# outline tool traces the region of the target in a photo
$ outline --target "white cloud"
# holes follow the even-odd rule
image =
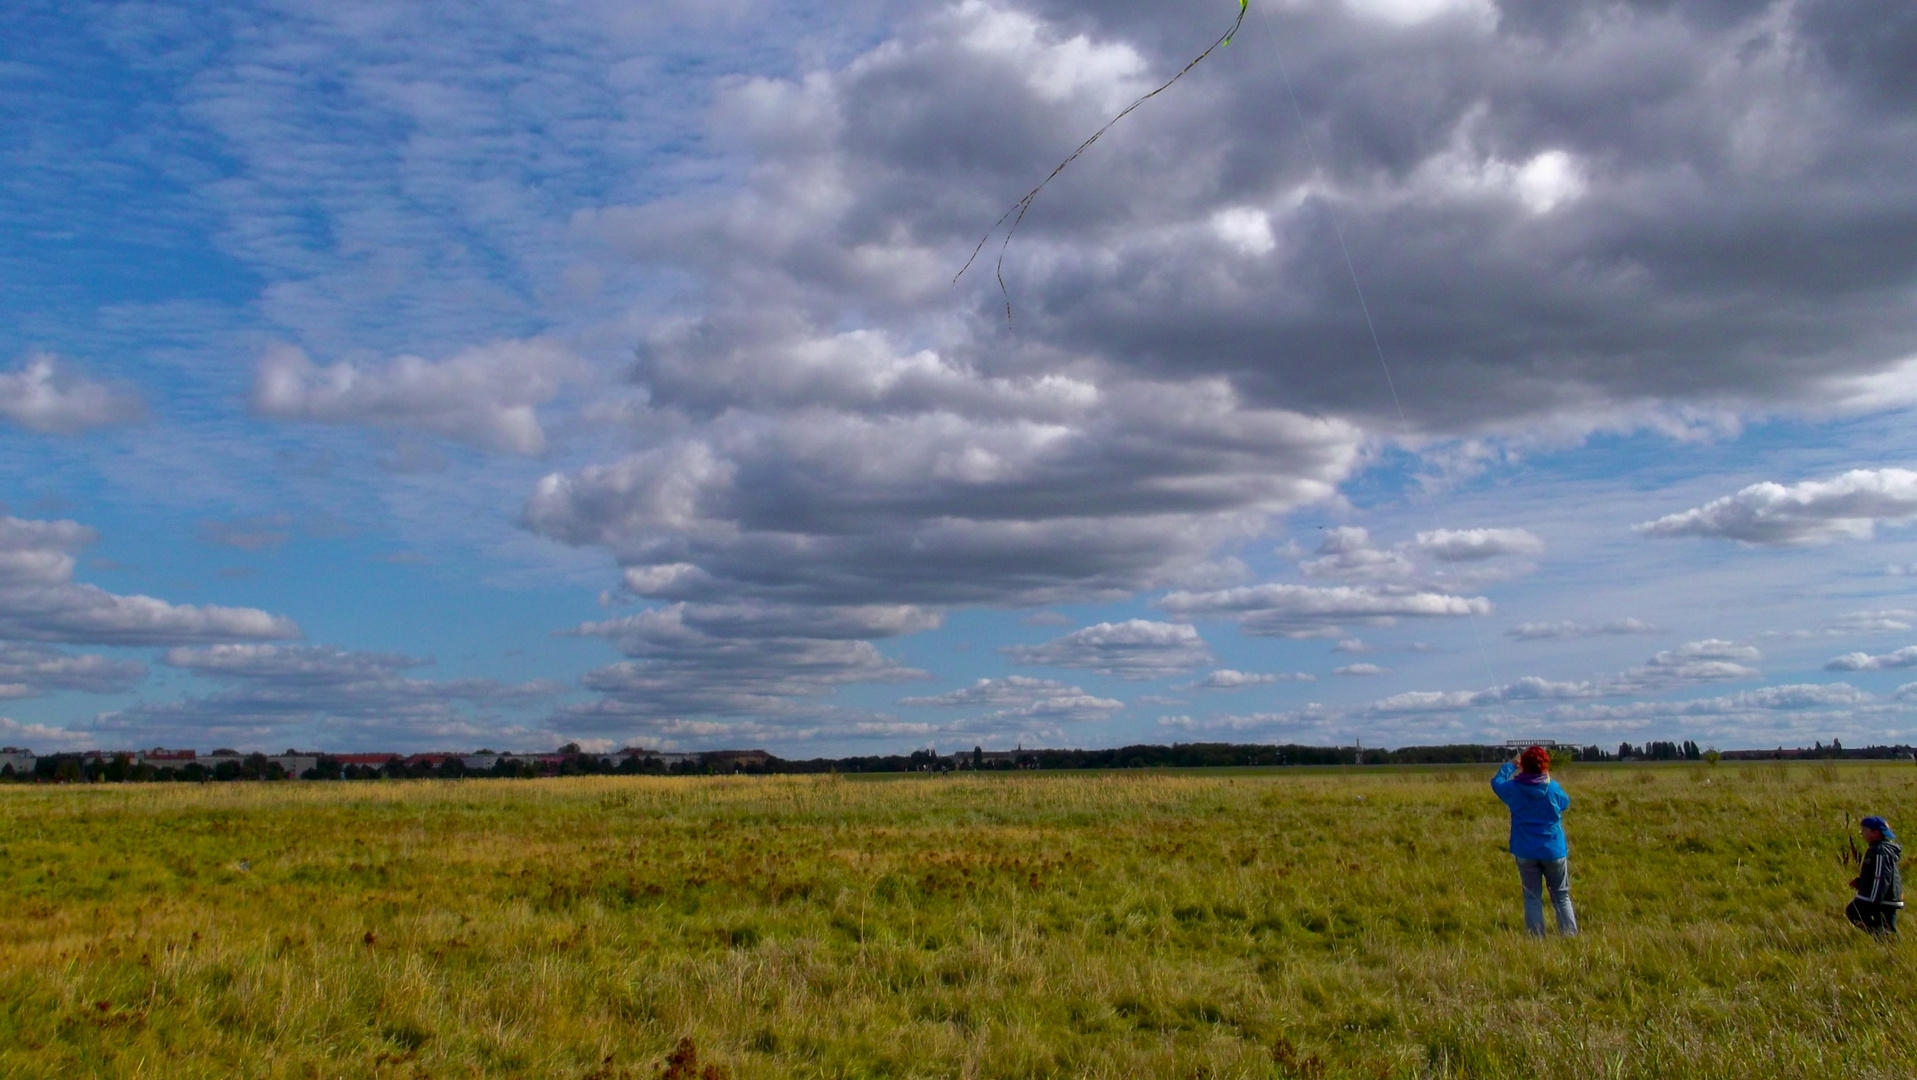
[[[1556,681],[1530,676],[1506,684],[1477,691],[1413,691],[1395,694],[1371,703],[1363,711],[1373,714],[1441,712],[1528,701],[1571,700],[1601,696],[1603,691],[1592,683]]]
[[[81,749],[87,747],[94,737],[90,732],[28,722],[20,722],[8,717],[0,717],[0,743],[10,746],[20,746],[46,753],[52,751]]]
[[[1344,0],[1345,5],[1353,12],[1365,18],[1372,19],[1397,27],[1410,27],[1446,16],[1461,16],[1486,25],[1496,25],[1498,9],[1488,0]]]
[[[1229,669],[1217,669],[1198,681],[1178,687],[1184,690],[1232,691],[1254,686],[1266,685],[1290,681],[1314,681],[1314,677],[1306,673],[1250,673]]]
[[[1030,666],[1051,666],[1088,669],[1130,680],[1152,679],[1184,672],[1212,660],[1210,650],[1193,626],[1133,619],[1118,623],[1098,623],[1039,645],[1007,647],[1001,650],[1013,663]]]
[[[563,692],[564,687],[548,680],[511,684],[483,678],[428,680],[407,676],[406,671],[430,664],[431,660],[396,654],[345,650],[327,645],[224,644],[205,647],[175,647],[162,654],[162,663],[226,685],[219,691],[172,702],[145,703],[98,717],[95,726],[103,730],[188,745],[208,738],[263,746],[295,737],[416,742],[436,736],[463,739],[533,734],[472,711],[531,704]]]
[[[1373,625],[1391,625],[1401,618],[1452,617],[1490,613],[1492,604],[1482,597],[1464,597],[1432,592],[1388,592],[1366,587],[1343,586],[1324,588],[1284,584],[1265,584],[1212,591],[1175,591],[1160,599],[1159,606],[1181,618],[1212,618],[1236,621],[1246,634],[1302,638],[1338,636],[1342,624],[1357,622]]]
[[[535,409],[555,397],[565,382],[582,378],[586,369],[578,358],[556,342],[536,339],[498,342],[466,349],[438,363],[406,354],[379,366],[343,361],[322,368],[314,365],[300,348],[280,344],[269,349],[258,364],[250,401],[255,412],[275,419],[420,430],[489,450],[530,455],[543,453],[547,442]]]
[[[1569,620],[1549,623],[1531,622],[1521,624],[1506,631],[1507,636],[1520,640],[1569,640],[1600,635],[1627,635],[1659,633],[1658,627],[1633,617],[1627,617],[1602,623],[1588,624]]]
[[[1318,557],[1300,562],[1300,570],[1308,576],[1331,577],[1361,581],[1393,581],[1406,579],[1416,572],[1415,566],[1400,553],[1381,549],[1373,545],[1366,529],[1353,526],[1340,526],[1327,529],[1316,551]]]
[[[0,516],[0,639],[118,645],[169,645],[174,643],[298,637],[299,629],[292,620],[256,609],[208,605],[176,605],[143,595],[119,595],[73,580],[76,553],[96,541],[95,531],[71,521],[43,521]]]
[[[1333,674],[1345,676],[1377,676],[1389,674],[1389,669],[1370,663],[1357,663],[1333,668]]]
[[[1479,528],[1462,530],[1440,529],[1417,533],[1416,546],[1420,552],[1440,561],[1449,562],[1475,561],[1510,555],[1533,556],[1541,554],[1545,548],[1544,541],[1528,531],[1520,528]]]
[[[1854,652],[1836,657],[1826,662],[1824,669],[1830,671],[1858,671],[1903,669],[1917,666],[1917,646],[1909,646],[1884,654],[1874,655],[1862,652]]]
[[[1217,211],[1210,219],[1211,228],[1219,239],[1242,254],[1255,257],[1269,254],[1276,246],[1269,215],[1265,211],[1251,207],[1231,207]]]
[[[1552,149],[1537,154],[1516,170],[1514,185],[1526,207],[1536,214],[1547,213],[1561,205],[1582,195],[1587,187],[1580,163],[1570,154],[1562,150]]]
[[[136,393],[122,386],[87,379],[72,372],[50,353],[33,353],[18,370],[0,373],[0,417],[33,431],[51,434],[71,434],[92,428],[129,423],[140,419],[145,409]]]
[[[58,689],[78,690],[93,693],[119,693],[130,689],[142,681],[147,673],[145,665],[135,661],[116,660],[98,655],[73,655],[43,646],[0,642],[0,687],[13,688],[0,696],[23,697]]]
[[[1069,721],[1104,720],[1125,707],[1123,702],[1089,694],[1080,688],[1054,680],[1013,675],[1001,679],[981,678],[972,686],[937,696],[904,698],[898,703],[905,706],[959,708],[990,707],[994,710],[980,718],[987,721],[1027,718]]]
[[[1788,486],[1768,482],[1750,485],[1731,496],[1636,526],[1638,533],[1655,538],[1691,536],[1728,539],[1759,546],[1809,546],[1844,539],[1870,539],[1879,524],[1902,524],[1917,516],[1917,471],[1895,468],[1851,470],[1827,480],[1807,481]]]
[[[1683,644],[1674,649],[1657,652],[1644,666],[1631,669],[1619,677],[1619,689],[1759,677],[1761,673],[1748,665],[1763,658],[1758,648],[1720,639],[1706,639]]]
[[[591,725],[656,728],[659,722],[702,717],[778,716],[791,710],[792,700],[824,697],[846,684],[911,681],[926,678],[926,674],[885,657],[872,643],[853,637],[924,625],[898,610],[843,609],[823,614],[838,621],[823,631],[794,623],[792,610],[773,606],[756,612],[736,607],[713,610],[698,604],[676,604],[614,620],[580,625],[572,634],[610,639],[631,659],[592,670],[580,682],[605,697],[592,705],[566,709],[564,719],[575,730]]]
[[[1911,630],[1913,621],[1917,621],[1917,612],[1910,609],[1886,609],[1882,610],[1867,610],[1848,613],[1833,620],[1829,625],[1829,632],[1834,635],[1903,632]]]

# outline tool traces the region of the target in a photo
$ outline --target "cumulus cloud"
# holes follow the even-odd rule
[[[1273,514],[1327,497],[1356,461],[1356,429],[1280,411],[1243,412],[1228,387],[1214,383],[1176,386],[1112,385],[1050,422],[947,410],[886,417],[804,411],[773,419],[732,412],[710,420],[699,439],[674,442],[610,463],[542,478],[521,514],[529,529],[569,544],[604,546],[627,565],[627,587],[658,600],[741,598],[831,604],[879,602],[1029,604],[1123,596],[1154,585],[1218,575],[1212,556],[1222,542],[1255,534]]]
[[[1520,528],[1479,528],[1462,530],[1440,529],[1417,533],[1416,547],[1421,553],[1442,562],[1460,562],[1475,561],[1511,555],[1532,556],[1541,554],[1545,547],[1542,540],[1528,531]]]
[[[1370,663],[1357,663],[1333,668],[1333,674],[1344,676],[1376,676],[1389,674],[1389,669]]]
[[[1601,635],[1629,635],[1658,633],[1658,627],[1633,617],[1627,617],[1602,623],[1590,624],[1569,620],[1554,622],[1527,622],[1506,630],[1507,636],[1524,641],[1547,640],[1569,640]]]
[[[1831,621],[1827,632],[1836,635],[1846,634],[1903,632],[1911,630],[1913,622],[1917,622],[1917,612],[1910,609],[1885,609],[1850,612]]]
[[[582,677],[582,685],[605,696],[601,701],[566,711],[571,726],[654,724],[665,720],[707,717],[776,716],[787,711],[792,699],[821,698],[848,684],[914,681],[928,676],[885,657],[870,641],[854,639],[902,625],[898,612],[848,609],[833,613],[839,621],[822,632],[809,625],[794,626],[790,609],[710,611],[699,605],[676,604],[617,619],[580,625],[572,634],[610,639],[631,659],[592,670]]]
[[[1387,0],[1273,10],[1308,126],[1337,150],[1312,163],[1271,64],[1209,66],[1093,148],[1065,197],[1040,202],[1005,261],[1015,333],[990,273],[950,280],[984,227],[1056,162],[1059,133],[1087,130],[1189,57],[1181,14],[1132,6],[1035,9],[973,0],[924,10],[846,60],[784,77],[742,77],[723,86],[710,116],[739,157],[739,184],[579,214],[574,229],[620,260],[683,277],[689,299],[662,317],[641,314],[632,403],[604,414],[633,440],[631,453],[546,476],[525,503],[521,521],[539,535],[612,553],[629,591],[662,603],[1023,607],[1169,591],[1167,612],[1237,620],[1251,633],[1309,636],[1400,619],[1490,611],[1467,583],[1543,548],[1523,529],[1439,529],[1392,549],[1333,539],[1304,570],[1347,587],[1252,586],[1231,553],[1296,507],[1327,500],[1360,463],[1366,432],[1401,430],[1368,367],[1331,211],[1405,351],[1392,366],[1414,435],[1463,438],[1544,423],[1572,433],[1696,410],[1770,410],[1838,400],[1833,377],[1871,377],[1909,354],[1907,209],[1917,192],[1917,154],[1895,124],[1859,121],[1846,105],[1876,69],[1825,47],[1851,38],[1803,12]],[[1821,236],[1816,266],[1783,270],[1806,236]],[[1450,581],[1420,580],[1414,557],[1453,567]]]
[[[288,737],[289,728],[309,737],[394,739],[415,743],[422,738],[469,736],[498,730],[471,710],[528,704],[562,693],[565,688],[548,680],[511,684],[483,678],[428,680],[407,674],[433,661],[399,654],[345,650],[330,646],[241,643],[167,649],[160,659],[165,665],[224,684],[225,689],[172,702],[148,703],[100,716],[96,728],[190,742],[211,738],[262,745]]]
[[[300,629],[289,619],[256,609],[209,605],[177,605],[143,595],[119,595],[73,580],[76,554],[97,540],[95,531],[72,521],[48,521],[0,517],[0,639],[114,645],[154,645],[231,640],[297,638]]]
[[[1306,673],[1250,673],[1229,669],[1219,669],[1211,672],[1203,678],[1178,688],[1184,690],[1232,691],[1251,687],[1289,681],[1314,681],[1314,677]]]
[[[20,722],[8,717],[0,716],[0,743],[10,746],[22,746],[44,753],[51,751],[79,749],[87,746],[93,740],[90,732],[28,722]]]
[[[13,643],[0,643],[0,697],[27,697],[61,689],[103,694],[125,692],[144,680],[147,670],[144,664],[96,655],[75,655],[44,646]]]
[[[1655,720],[1678,718],[1733,722],[1764,713],[1805,713],[1822,724],[1831,714],[1811,710],[1846,709],[1870,705],[1875,699],[1868,693],[1843,683],[1825,684],[1788,684],[1761,688],[1708,698],[1673,701],[1645,701],[1615,705],[1585,704],[1555,708],[1547,714],[1553,721],[1574,724],[1638,727]]]
[[[1657,652],[1644,666],[1630,669],[1617,679],[1620,690],[1677,683],[1693,683],[1758,677],[1761,673],[1748,665],[1762,659],[1762,654],[1756,647],[1719,639],[1706,639],[1683,644],[1674,649]]]
[[[1420,344],[1393,366],[1413,425],[1442,430],[1542,414],[1595,416],[1667,400],[1794,405],[1824,395],[1834,374],[1868,375],[1909,353],[1900,310],[1902,207],[1910,201],[1911,149],[1859,95],[1877,76],[1836,45],[1858,36],[1824,4],[1737,12],[1525,6],[1365,0],[1348,14],[1304,4],[1272,12],[1309,124],[1339,149],[1315,169],[1284,113],[1262,105],[1286,97],[1272,65],[1215,66],[1137,113],[1073,177],[1072,198],[1040,203],[1006,262],[1023,333],[1070,356],[1092,355],[1135,370],[1223,373],[1260,398],[1329,411],[1387,412],[1374,386],[1329,358],[1363,351],[1325,206],[1332,205],[1400,338]],[[600,213],[591,224],[642,257],[695,268],[716,286],[685,351],[715,358],[710,376],[672,355],[645,374],[675,394],[739,377],[732,356],[786,349],[790,327],[856,307],[867,323],[899,324],[944,302],[937,292],[1000,209],[1055,164],[1058,133],[1094,126],[1111,106],[1183,62],[1189,31],[1154,9],[1098,8],[1047,19],[1005,4],[945,6],[845,65],[789,79],[742,79],[720,102],[721,123],[754,153],[755,170],[744,193]],[[1801,249],[1804,234],[1829,240],[1829,276],[1778,273],[1759,253]],[[996,284],[988,273],[965,298],[985,317],[997,307]],[[1415,89],[1395,75],[1410,67],[1428,73]],[[1869,162],[1868,188],[1842,163]],[[824,392],[790,360],[805,393]],[[1367,18],[1365,8],[1419,15]],[[1453,18],[1466,7],[1492,20]]]
[[[1343,526],[1328,529],[1316,552],[1317,557],[1300,562],[1300,570],[1310,577],[1333,577],[1350,580],[1396,581],[1411,577],[1417,568],[1399,552],[1381,549],[1373,545],[1367,529],[1359,527]]]
[[[1021,718],[1067,721],[1104,720],[1125,707],[1123,702],[1090,694],[1078,687],[1054,680],[1014,675],[999,679],[981,678],[972,686],[937,696],[903,698],[899,705],[926,707],[957,708],[989,707],[993,710],[980,718],[987,721]]]
[[[1557,681],[1528,676],[1510,683],[1477,691],[1413,691],[1395,694],[1371,703],[1362,711],[1376,715],[1456,711],[1470,708],[1521,702],[1578,699],[1602,696],[1604,690],[1588,682]]]
[[[1390,592],[1366,587],[1344,586],[1323,588],[1285,584],[1264,584],[1200,592],[1177,590],[1166,595],[1157,603],[1165,610],[1181,618],[1235,620],[1247,635],[1301,638],[1339,636],[1342,626],[1352,623],[1388,626],[1403,618],[1449,617],[1488,614],[1492,604],[1482,597],[1465,597],[1433,592]]]
[[[1750,545],[1792,547],[1817,545],[1841,539],[1870,539],[1879,524],[1903,524],[1917,516],[1917,471],[1896,468],[1851,470],[1827,480],[1807,481],[1787,486],[1769,482],[1755,484],[1696,508],[1679,512],[1636,526],[1638,533],[1655,538],[1692,536],[1733,540]]]
[[[1209,648],[1194,628],[1188,625],[1133,619],[1118,623],[1098,623],[1039,645],[1005,647],[1002,651],[1013,663],[1030,666],[1050,666],[1088,669],[1130,680],[1147,680],[1181,673],[1213,660]]]
[[[1836,657],[1826,662],[1824,669],[1830,671],[1855,671],[1903,669],[1917,666],[1917,646],[1909,646],[1887,653],[1874,655],[1863,652],[1853,652]]]
[[[75,373],[49,353],[34,353],[16,370],[0,373],[0,417],[35,432],[51,434],[72,434],[88,429],[134,422],[145,412],[138,395],[123,386],[87,379]]]
[[[564,383],[584,376],[583,363],[561,345],[547,340],[502,341],[470,348],[437,362],[406,354],[381,365],[345,361],[318,367],[298,348],[284,344],[270,347],[257,366],[250,401],[256,414],[278,419],[423,431],[492,451],[531,455],[544,451],[547,440],[535,409],[555,397]]]

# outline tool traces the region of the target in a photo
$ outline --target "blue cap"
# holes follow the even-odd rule
[[[1860,823],[1861,827],[1869,828],[1879,832],[1887,839],[1895,839],[1895,835],[1884,817],[1872,815],[1863,818]]]

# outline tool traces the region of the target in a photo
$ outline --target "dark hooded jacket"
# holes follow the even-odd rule
[[[1872,843],[1863,857],[1857,880],[1857,899],[1890,907],[1903,907],[1903,896],[1899,866],[1901,847],[1894,839],[1887,838]]]

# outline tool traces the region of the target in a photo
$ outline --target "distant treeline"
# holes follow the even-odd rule
[[[485,756],[482,768],[472,755],[443,754],[402,756],[352,755],[353,760],[322,754],[304,757],[313,764],[293,773],[277,758],[258,753],[168,767],[137,761],[128,755],[54,754],[38,757],[30,772],[16,773],[11,764],[0,770],[0,782],[221,782],[230,781],[527,778],[582,775],[743,775],[1040,770],[1102,770],[1175,768],[1376,765],[1494,764],[1508,760],[1513,750],[1502,745],[1462,744],[1405,747],[1393,750],[1284,744],[1183,743],[1170,745],[1143,744],[1106,749],[971,750],[942,755],[927,749],[906,754],[788,760],[760,751],[723,751],[665,756],[644,751],[595,754],[569,746],[554,754]],[[1595,746],[1558,746],[1551,751],[1556,762],[1812,759],[1912,759],[1913,748],[1905,745],[1846,748],[1835,740],[1810,749],[1742,750],[1719,753],[1691,742],[1622,743],[1614,752]]]

